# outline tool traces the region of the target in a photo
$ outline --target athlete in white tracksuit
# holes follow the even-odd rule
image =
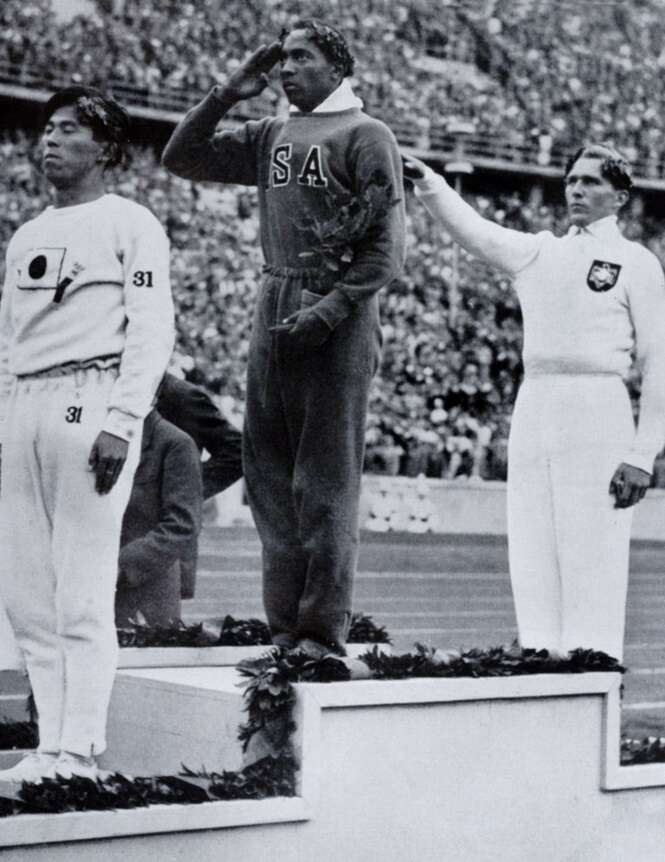
[[[513,413],[509,444],[508,506],[509,562],[521,646],[551,649],[561,654],[578,647],[598,649],[622,657],[632,507],[646,492],[654,459],[665,443],[665,284],[659,260],[644,247],[621,236],[615,214],[627,199],[631,180],[628,166],[617,152],[595,145],[576,153],[566,170],[566,195],[572,227],[566,236],[558,238],[548,231],[527,235],[483,219],[448,186],[444,179],[416,160],[407,159],[405,175],[414,179],[421,201],[467,251],[512,275],[524,318],[524,378]],[[639,423],[636,430],[624,381],[635,352],[642,368],[642,386]]]
[[[19,229],[10,242],[6,257],[6,275],[0,307],[0,407],[2,454],[0,509],[0,594],[27,669],[39,716],[39,751],[0,773],[0,781],[34,781],[47,774],[96,776],[96,756],[104,750],[106,717],[117,660],[114,601],[121,524],[140,452],[142,420],[149,410],[173,347],[173,310],[169,281],[169,244],[161,225],[146,208],[103,190],[103,168],[114,161],[123,132],[123,111],[111,101],[86,88],[71,88],[56,95],[46,107],[44,172],[55,188],[55,204]]]

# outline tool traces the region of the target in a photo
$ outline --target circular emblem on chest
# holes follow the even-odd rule
[[[31,261],[28,268],[28,273],[31,279],[37,280],[43,277],[47,269],[47,259],[45,255],[39,255],[34,258]]]

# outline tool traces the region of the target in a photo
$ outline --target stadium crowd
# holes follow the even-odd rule
[[[92,15],[79,15],[67,22],[56,16],[49,0],[4,0],[0,12],[0,73],[14,79],[115,84],[120,96],[165,105],[179,109],[196,101],[215,81],[226,76],[258,41],[272,39],[293,15],[318,14],[334,21],[357,42],[356,86],[369,108],[426,150],[434,133],[444,133],[460,121],[468,122],[475,133],[517,147],[532,147],[541,163],[585,137],[610,138],[632,158],[642,160],[643,173],[659,174],[665,146],[665,92],[662,83],[665,60],[665,26],[659,0],[636,0],[630,13],[625,4],[586,3],[583,8],[561,0],[473,0],[440,4],[434,17],[428,0],[393,3],[386,0],[202,0],[191,2],[163,0],[88,0]],[[248,108],[261,113],[281,100],[277,83]]]
[[[362,43],[354,83],[371,113],[415,130],[414,142],[426,150],[435,131],[465,120],[478,134],[500,137],[516,146],[535,145],[543,165],[556,148],[567,148],[585,137],[612,138],[630,157],[645,160],[655,173],[665,149],[665,92],[660,82],[665,64],[665,26],[657,0],[637,0],[639,14],[629,15],[621,4],[580,7],[556,0],[562,14],[543,14],[543,0],[472,0],[441,5],[435,17],[427,0],[393,3],[388,0],[195,0],[89,0],[89,13],[65,21],[47,0],[4,0],[0,12],[0,74],[19,79],[125,86],[150,97],[179,94],[178,107],[194,102],[217,80],[224,78],[261,38],[270,39],[296,14],[321,14]],[[381,298],[385,340],[382,371],[374,387],[367,432],[367,469],[387,474],[504,478],[506,470],[506,446],[510,412],[521,374],[519,307],[508,283],[482,264],[454,251],[419,206],[409,205],[409,253],[405,273]],[[163,171],[152,149],[135,149],[131,169],[115,173],[114,189],[149,206],[171,235],[180,365],[188,377],[217,395],[238,419],[242,412],[250,314],[261,266],[254,191],[194,186]],[[0,141],[1,240],[4,244],[17,227],[44,206],[46,192],[34,162],[34,141],[19,132]],[[531,199],[488,193],[472,201],[489,218],[524,230],[561,229],[561,211]],[[664,226],[644,218],[638,198],[626,225],[627,235],[645,242],[665,260]],[[241,109],[269,113],[282,107],[277,83]],[[130,89],[118,95],[131,103]]]
[[[455,280],[455,250],[409,194],[408,199],[408,253],[405,272],[381,297],[384,342],[382,369],[374,384],[367,430],[367,470],[392,475],[448,477],[504,478],[510,413],[521,375],[521,326],[518,305],[507,279],[462,252],[458,258],[459,299],[451,304],[451,285]],[[172,243],[172,272],[177,312],[177,358],[186,377],[217,395],[230,418],[241,419],[251,312],[262,263],[253,190],[195,185],[172,176],[161,167],[152,148],[136,148],[129,169],[115,171],[110,188],[148,206],[166,227]],[[17,226],[41,210],[47,202],[45,187],[36,165],[34,140],[20,133],[0,141],[0,204],[5,215],[0,222],[0,240],[4,245]],[[533,199],[487,193],[473,196],[473,204],[495,221],[523,230],[562,229],[562,211]],[[636,198],[635,217],[627,219],[627,234],[646,242],[663,258],[663,225],[643,218]]]

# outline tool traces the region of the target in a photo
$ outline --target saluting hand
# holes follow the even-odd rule
[[[651,483],[651,474],[641,469],[626,463],[621,463],[612,477],[609,488],[609,493],[615,495],[615,508],[628,508],[639,502],[644,496]]]
[[[268,73],[282,57],[282,45],[278,40],[268,45],[262,44],[238,67],[225,84],[220,86],[217,93],[219,99],[233,103],[253,97],[261,93],[269,83]]]
[[[100,494],[106,494],[113,488],[121,472],[127,458],[128,449],[129,445],[127,441],[105,431],[101,431],[93,444],[88,461],[88,465],[95,474],[95,490]]]

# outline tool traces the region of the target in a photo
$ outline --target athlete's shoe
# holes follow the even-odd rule
[[[299,640],[297,646],[290,652],[297,653],[304,653],[310,658],[317,660],[324,659],[334,659],[343,663],[349,671],[350,677],[353,680],[371,679],[371,672],[366,664],[358,659],[342,655],[321,643],[312,639],[307,638]]]
[[[318,660],[325,658],[340,658],[339,653],[318,641],[308,638],[300,638],[291,651],[295,653],[303,653],[312,659]]]
[[[272,644],[279,648],[283,648],[287,650],[291,650],[296,646],[297,640],[294,635],[287,633],[279,633],[272,636]]]
[[[19,784],[22,782],[39,783],[41,779],[50,775],[58,757],[55,753],[43,752],[36,751],[26,755],[16,764],[8,769],[0,770],[0,782],[10,782]]]
[[[48,777],[59,777],[66,780],[76,777],[88,778],[94,781],[99,777],[102,777],[95,757],[86,757],[67,752],[61,752],[57,759],[52,765],[50,772]]]

